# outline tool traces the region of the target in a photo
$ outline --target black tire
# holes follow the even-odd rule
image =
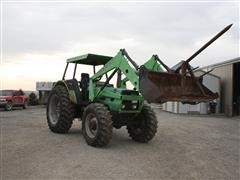
[[[7,111],[11,111],[13,106],[12,103],[13,102],[7,102],[6,106],[5,107],[6,112]]]
[[[24,108],[22,109],[27,109],[28,104],[27,101],[25,101],[22,107]]]
[[[127,129],[130,137],[134,140],[138,142],[142,142],[144,143],[150,141],[155,135],[157,131],[157,124],[158,122],[155,114],[151,107],[147,105],[144,105],[140,114],[134,119],[134,123],[127,125]]]
[[[74,118],[74,104],[70,102],[69,94],[65,86],[59,85],[58,85],[54,87],[49,96],[47,106],[47,121],[49,128],[52,132],[59,133],[67,133],[71,127],[72,126],[72,122]]]
[[[104,146],[108,144],[112,137],[112,131],[113,127],[112,122],[110,111],[107,108],[107,107],[102,104],[98,103],[93,103],[89,105],[88,105],[85,110],[83,114],[82,123],[82,127],[83,135],[88,145],[90,145],[96,147],[100,147]]]

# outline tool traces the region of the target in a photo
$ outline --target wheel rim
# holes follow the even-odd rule
[[[58,121],[60,115],[60,111],[61,105],[59,99],[59,97],[57,95],[53,94],[50,99],[49,106],[49,119],[51,123],[51,124],[55,125]]]
[[[96,137],[98,130],[98,121],[94,114],[90,113],[91,114],[88,114],[85,120],[85,124],[86,134],[91,138],[92,138]]]

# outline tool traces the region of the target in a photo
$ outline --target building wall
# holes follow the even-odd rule
[[[230,65],[221,66],[214,69],[211,73],[220,77],[221,79],[221,96],[221,106],[220,110],[223,114],[224,113],[229,116],[232,116],[233,108],[233,100],[232,102],[233,94],[233,73],[233,64],[228,64]]]
[[[43,82],[36,82],[36,89],[39,93],[39,100],[40,104],[47,104],[48,98],[51,91],[55,83],[56,82],[45,82],[41,81]]]
[[[216,108],[216,113],[220,113],[221,111],[221,101],[220,103],[221,99],[220,97],[221,95],[221,81],[219,77],[219,76],[212,75],[213,73],[206,75],[203,77],[203,85],[204,85],[213,92],[215,93],[215,92],[219,94],[219,98],[215,100],[213,100],[217,103]],[[207,113],[208,103],[201,103],[200,110],[201,108],[201,114],[205,114]],[[199,71],[195,72],[196,77],[197,76],[199,76],[204,73],[202,71]]]

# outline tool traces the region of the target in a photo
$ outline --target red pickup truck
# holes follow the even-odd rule
[[[27,102],[28,98],[27,97],[22,90],[17,90],[19,91],[13,90],[0,90],[0,107],[5,108],[5,110],[9,111],[12,110],[12,107],[23,107],[23,109],[26,109],[27,107]]]

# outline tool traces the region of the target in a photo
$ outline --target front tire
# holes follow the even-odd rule
[[[134,119],[133,123],[127,125],[127,129],[130,137],[134,140],[138,142],[142,142],[144,143],[150,141],[155,135],[157,131],[157,120],[156,116],[154,112],[151,108],[150,106],[144,105],[140,114]]]
[[[83,114],[82,128],[83,134],[84,137],[88,145],[90,145],[96,147],[96,146],[100,147],[104,146],[108,144],[112,137],[112,128],[113,130],[111,115],[107,107],[102,104],[98,103],[93,103],[89,105],[88,105],[85,110]]]
[[[59,133],[67,133],[71,127],[72,126],[72,122],[74,118],[74,105],[70,100],[68,92],[65,86],[60,85],[56,85],[53,89],[50,94],[48,101],[47,108],[47,121],[49,128],[52,132]]]
[[[6,112],[7,111],[11,111],[12,109],[12,105],[13,107],[12,102],[7,102],[6,106],[5,107]]]

